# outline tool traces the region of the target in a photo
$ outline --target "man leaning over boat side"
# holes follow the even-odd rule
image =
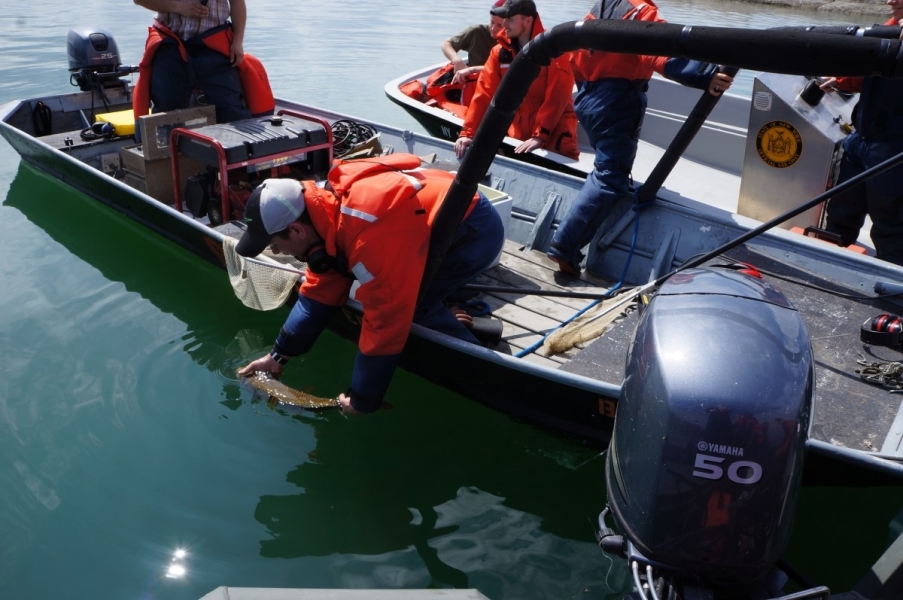
[[[903,151],[903,81],[878,77],[849,77],[840,79],[830,78],[820,87],[828,92],[837,90],[860,93],[852,118],[855,130],[844,140],[837,185],[896,155]],[[903,195],[900,190],[903,179],[903,166],[897,166],[829,200],[826,207],[826,230],[839,235],[844,246],[855,243],[864,224],[866,213],[872,218],[870,234],[878,258],[903,266]],[[892,16],[884,25],[900,25],[903,20],[903,0],[886,0]]]
[[[733,80],[730,76],[716,72],[717,66],[688,60],[584,50],[571,52],[571,64],[578,88],[574,103],[577,116],[595,151],[594,167],[554,235],[547,254],[566,275],[579,276],[583,258],[582,249],[589,243],[618,200],[630,194],[630,177],[637,151],[641,125],[646,111],[648,82],[654,71],[687,86],[706,90],[713,95],[720,95],[729,88]],[[583,20],[602,19],[665,22],[652,0],[601,0],[596,2]]]
[[[135,4],[157,12],[149,34],[135,92],[135,119],[147,113],[149,101],[153,103],[154,112],[164,112],[188,107],[192,92],[199,86],[207,103],[216,106],[216,120],[222,122],[251,118],[252,114],[245,99],[245,91],[239,71],[245,58],[243,46],[247,13],[245,0],[209,0],[203,3],[192,0],[133,0]]]
[[[549,66],[542,67],[538,76],[531,85],[523,102],[516,112],[508,132],[509,136],[523,141],[515,149],[515,153],[528,153],[540,147],[576,159],[579,155],[576,135],[577,121],[571,97],[574,81],[566,54],[553,60]],[[455,152],[460,159],[472,143],[475,132],[485,114],[505,72],[521,48],[534,37],[544,31],[535,3],[531,0],[507,0],[499,6],[494,6],[490,12],[503,18],[506,36],[493,49],[477,81],[477,87],[466,113],[463,126],[455,145]]]
[[[490,12],[489,24],[478,24],[469,26],[457,34],[450,37],[441,43],[440,48],[443,54],[453,66],[454,74],[452,83],[462,82],[468,77],[478,75],[485,64],[493,47],[497,44],[498,39],[504,35],[503,19]],[[466,63],[457,53],[463,50],[468,53]],[[501,6],[505,0],[495,0],[493,7]]]
[[[353,297],[364,307],[358,350],[348,391],[338,397],[343,413],[366,413],[379,409],[413,322],[467,342],[480,342],[443,302],[447,296],[488,268],[501,250],[505,233],[499,214],[482,193],[475,194],[439,268],[423,298],[417,302],[428,253],[431,227],[454,176],[446,171],[422,169],[419,157],[399,153],[374,159],[336,162],[324,184],[269,178],[250,195],[244,216],[248,227],[235,248],[239,256],[257,256],[269,246],[272,252],[291,255],[307,263],[306,277],[299,289],[298,299],[276,339],[271,352],[240,369],[239,375],[250,376],[259,370],[279,375],[289,358],[308,352],[326,325],[347,302],[354,279],[360,283]]]

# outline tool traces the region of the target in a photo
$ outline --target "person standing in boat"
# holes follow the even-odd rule
[[[475,194],[438,270],[419,304],[418,296],[428,254],[431,226],[455,175],[448,172],[422,168],[420,158],[399,152],[385,157],[336,162],[323,185],[286,179],[268,179],[251,193],[245,211],[246,230],[236,246],[237,254],[253,258],[269,246],[272,252],[291,255],[307,263],[307,273],[294,306],[275,341],[272,351],[241,369],[239,375],[250,376],[259,371],[279,375],[289,358],[308,352],[326,325],[347,302],[353,281],[360,282],[354,297],[363,307],[359,347],[348,391],[338,397],[345,413],[371,413],[380,407],[413,322],[473,344],[480,342],[444,303],[447,296],[488,268],[502,249],[505,231],[500,216],[482,193]]]
[[[453,66],[454,74],[452,83],[462,82],[467,78],[478,75],[486,62],[493,47],[497,44],[497,40],[504,35],[503,18],[490,13],[489,25],[483,24],[471,25],[459,33],[443,41],[440,47],[443,54]],[[457,54],[462,50],[468,53],[466,62]],[[505,0],[496,0],[492,8],[502,5]]]
[[[847,78],[829,78],[820,86],[826,91],[860,92],[860,96],[853,112],[852,118],[855,129],[844,142],[837,183],[839,184],[896,155],[903,152],[903,81],[877,77],[851,77]],[[899,190],[903,178],[903,166],[897,166],[880,174],[853,188],[831,198],[826,205],[826,230],[839,235],[844,246],[855,243],[867,215],[871,216],[872,224],[870,234],[878,258],[903,266],[903,193]],[[891,8],[891,17],[884,25],[900,25],[903,20],[903,0],[889,0],[885,3]]]
[[[515,153],[528,153],[540,147],[576,159],[579,155],[576,135],[577,121],[571,96],[574,82],[566,54],[553,60],[549,66],[542,67],[539,75],[529,89],[526,97],[514,116],[508,135],[523,142],[514,149]],[[506,70],[522,47],[544,30],[534,0],[506,0],[499,6],[494,6],[489,12],[504,19],[505,36],[492,50],[478,78],[476,90],[466,112],[463,126],[455,145],[456,156],[462,157],[472,143],[475,132],[485,114]]]
[[[640,130],[646,110],[648,82],[654,71],[687,86],[703,89],[714,95],[719,95],[729,88],[733,80],[730,76],[716,72],[717,66],[688,60],[583,50],[571,53],[571,64],[578,88],[574,101],[577,116],[595,151],[594,168],[556,231],[547,254],[563,273],[579,277],[583,257],[582,249],[590,242],[617,201],[630,193],[631,173],[637,152]],[[583,20],[598,19],[629,20],[664,22],[652,0],[601,0],[596,2]]]
[[[248,118],[253,115],[245,99],[246,90],[239,69],[263,69],[257,60],[254,66],[243,65],[245,57],[243,46],[247,12],[244,0],[134,0],[135,4],[157,12],[147,40],[144,56],[139,67],[139,77],[135,92],[134,108],[136,120],[147,112],[151,101],[155,112],[164,112],[188,107],[194,88],[200,88],[207,103],[216,106],[216,118],[219,123]]]

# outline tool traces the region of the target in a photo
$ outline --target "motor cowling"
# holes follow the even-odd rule
[[[121,62],[118,47],[112,35],[108,30],[101,28],[85,28],[83,29],[71,29],[67,36],[67,50],[69,70],[73,84],[78,85],[83,92],[91,88],[93,78],[99,75],[108,74],[112,76],[119,75]]]
[[[628,358],[607,465],[608,501],[620,530],[649,561],[724,585],[758,579],[772,569],[788,543],[800,484],[813,397],[814,365],[809,338],[799,313],[782,294],[759,278],[726,269],[694,269],[672,276],[642,311]]]

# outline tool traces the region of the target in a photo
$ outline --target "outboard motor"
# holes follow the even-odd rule
[[[121,65],[118,47],[111,33],[103,28],[69,30],[67,37],[67,52],[71,83],[82,91],[88,91],[100,87],[122,86],[123,84],[119,77],[137,71],[137,67]]]
[[[609,508],[623,537],[613,536],[602,548],[622,550],[629,560],[642,598],[643,578],[650,586],[670,580],[680,598],[687,595],[687,586],[708,590],[701,597],[719,597],[717,591],[730,588],[730,598],[745,598],[744,590],[758,590],[748,597],[769,598],[780,591],[787,578],[773,569],[789,541],[801,481],[805,444],[809,432],[814,380],[814,363],[809,338],[799,313],[781,293],[763,281],[753,269],[689,269],[671,277],[643,310],[630,350],[606,467]],[[604,511],[599,522],[606,536]]]

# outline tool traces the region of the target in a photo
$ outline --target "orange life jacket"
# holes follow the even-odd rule
[[[571,66],[577,82],[592,81],[608,78],[621,78],[632,80],[651,78],[653,70],[659,71],[667,58],[662,56],[659,61],[646,56],[586,50],[578,50],[571,53]],[[603,3],[597,2],[583,20],[602,19],[665,22],[659,15],[657,7],[653,0],[614,0]]]
[[[157,21],[150,27],[144,53],[139,66],[139,77],[133,92],[133,111],[135,120],[150,113],[150,87],[153,57],[160,44],[167,37],[174,39],[178,43],[181,57],[187,61],[187,53],[183,41],[165,25]],[[271,115],[275,108],[275,101],[264,66],[259,59],[245,52],[242,62],[237,67],[247,105],[252,116]],[[230,56],[232,39],[232,27],[226,27],[201,39],[210,48],[226,56]]]
[[[573,158],[580,156],[576,137],[577,118],[573,108],[572,94],[574,79],[569,63],[569,53],[552,60],[550,65],[541,68],[538,76],[531,85],[523,102],[516,112],[507,134],[521,141],[536,137],[543,141],[542,148]],[[502,38],[492,50],[489,58],[479,76],[473,98],[467,108],[461,133],[462,137],[473,137],[486,112],[503,76],[517,51],[507,38]],[[544,31],[538,14],[534,19],[531,39]]]
[[[454,63],[447,63],[431,74],[424,83],[417,80],[403,84],[398,88],[404,94],[416,100],[431,106],[435,106],[448,111],[463,119],[466,113],[466,109],[474,94],[477,78],[476,74],[468,76],[463,82],[451,83],[454,75]]]
[[[316,230],[322,237],[328,254],[339,258],[361,284],[354,296],[364,306],[359,348],[364,355],[385,356],[400,353],[409,334],[428,253],[431,226],[455,176],[445,171],[421,168],[421,159],[413,155],[397,153],[385,157],[336,162],[327,177],[328,187],[319,187],[311,181],[303,181],[306,209]],[[342,306],[347,300],[352,281],[335,270],[319,274],[308,271],[299,293],[327,305]],[[475,195],[468,209],[468,215],[479,198]]]

